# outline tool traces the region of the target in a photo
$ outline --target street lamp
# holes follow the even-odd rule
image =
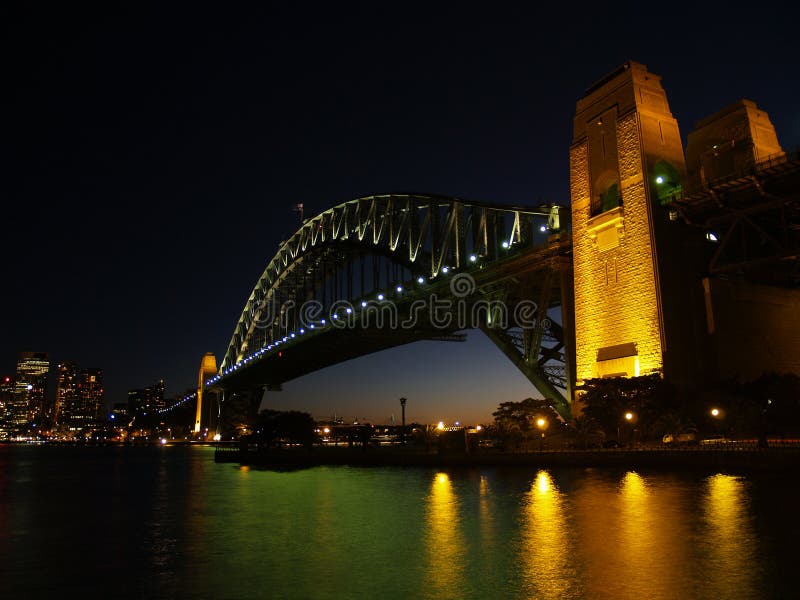
[[[545,430],[548,425],[548,420],[542,417],[538,417],[536,421],[536,425],[540,432],[540,451],[544,450],[543,449],[543,442],[545,435]]]
[[[634,434],[635,430],[631,427],[634,422],[635,420],[635,415],[632,411],[628,411],[624,413],[624,417],[625,421],[631,425],[630,429],[628,433],[628,446],[632,448],[634,440]]]

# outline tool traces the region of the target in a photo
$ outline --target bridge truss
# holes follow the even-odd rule
[[[295,377],[353,357],[418,340],[458,341],[464,338],[459,332],[478,327],[508,356],[561,413],[568,416],[574,332],[571,323],[572,284],[570,246],[563,208],[552,204],[533,208],[470,202],[444,196],[400,193],[365,197],[342,203],[308,220],[281,246],[258,280],[237,323],[219,372],[209,384],[231,388],[261,385],[274,388]],[[471,314],[482,314],[482,320],[467,323],[457,320],[444,325],[428,314],[421,315],[418,304],[434,296],[455,302]],[[493,312],[498,302],[515,307],[524,301],[535,305],[524,327]],[[378,314],[393,306],[396,321],[380,324],[376,316],[373,323],[355,328],[340,326],[373,309]],[[455,279],[468,288],[459,291]]]

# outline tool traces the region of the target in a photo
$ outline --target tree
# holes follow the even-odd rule
[[[628,412],[634,413],[637,427],[643,437],[654,437],[668,423],[679,420],[682,408],[681,398],[673,386],[661,379],[659,374],[629,378],[618,378],[588,379],[582,387],[583,393],[581,397],[584,416],[596,422],[609,437],[617,437],[620,425],[624,423],[624,415]]]
[[[520,443],[530,437],[532,432],[538,432],[536,422],[541,416],[551,423],[559,422],[560,418],[547,399],[539,399],[527,398],[518,402],[509,401],[501,403],[493,413],[494,421],[499,436],[505,445],[511,444],[515,447],[519,447]]]
[[[282,443],[301,444],[307,448],[311,447],[315,438],[315,421],[310,414],[298,411],[278,411],[267,409],[260,412],[257,420],[255,436],[261,446],[268,447]]]

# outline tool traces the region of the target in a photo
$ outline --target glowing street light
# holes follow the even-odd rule
[[[543,445],[545,434],[545,430],[548,425],[548,421],[543,417],[539,417],[536,421],[536,427],[541,431],[540,438],[540,445],[539,450],[542,451],[543,449]]]
[[[626,421],[630,422],[632,421],[634,416],[632,412],[626,412],[624,415],[624,419],[625,417]]]
[[[445,426],[443,422],[441,421],[439,421],[436,427],[437,430],[442,431],[444,430]]]
[[[720,415],[720,410],[716,407],[711,409],[710,414],[714,417],[719,417]]]

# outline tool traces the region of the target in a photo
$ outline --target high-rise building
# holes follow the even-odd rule
[[[11,406],[14,400],[15,383],[12,377],[8,376],[4,376],[0,378],[0,439],[4,439],[8,437],[10,433],[9,420]]]
[[[54,422],[58,425],[69,427],[73,424],[72,420],[74,416],[80,416],[80,404],[78,392],[78,371],[77,364],[72,361],[63,361],[58,366],[56,401],[54,415]]]
[[[104,399],[103,376],[103,370],[98,368],[88,368],[82,370],[80,376],[80,382],[78,386],[81,410],[83,417],[84,423],[88,425],[104,417]]]
[[[143,389],[128,390],[128,414],[132,417],[162,410],[165,406],[164,396],[165,390],[165,384],[164,380],[160,380],[159,382]]]
[[[148,410],[155,410],[153,411],[163,410],[165,406],[164,393],[165,395],[165,383],[163,379],[155,384],[147,388]]]
[[[49,371],[49,361],[47,353],[35,352],[22,352],[17,365],[17,372],[14,397],[11,407],[10,423],[17,428],[23,427],[29,423],[39,425],[50,422],[52,418],[53,408],[47,401],[47,379]]]

